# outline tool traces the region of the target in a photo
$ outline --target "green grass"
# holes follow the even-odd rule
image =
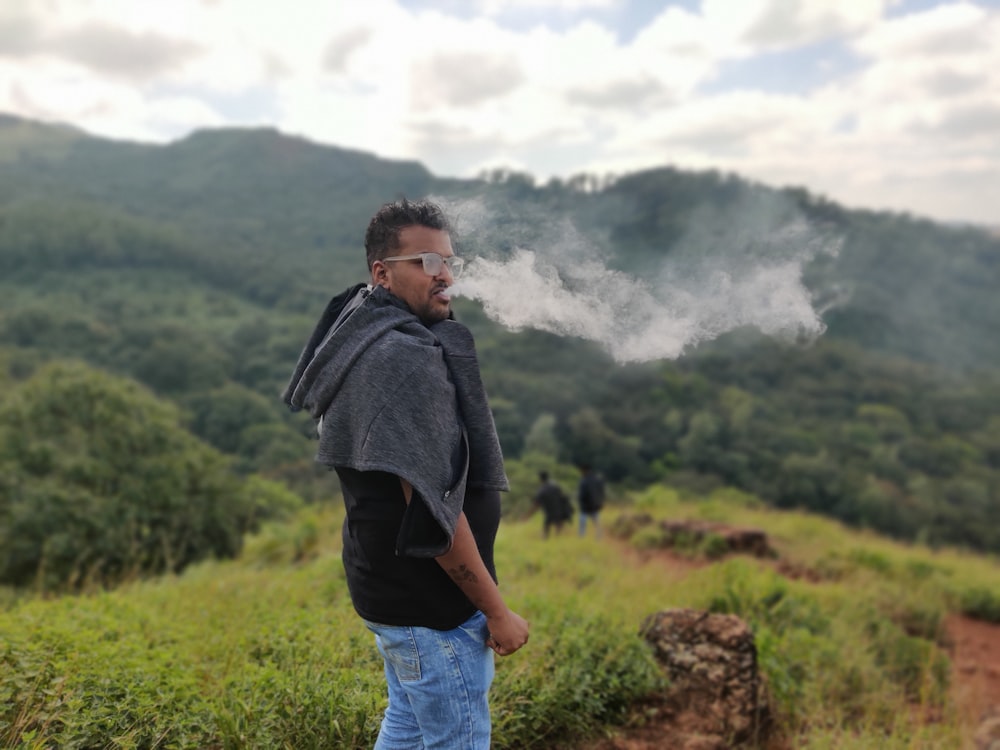
[[[948,662],[939,643],[944,615],[970,601],[989,610],[993,600],[978,592],[999,590],[995,561],[953,552],[937,552],[899,545],[810,516],[762,510],[751,498],[720,493],[696,503],[662,488],[635,497],[637,506],[657,517],[711,518],[768,529],[782,559],[818,572],[811,583],[778,575],[772,562],[732,557],[680,574],[655,555],[623,557],[621,541],[580,539],[569,533],[543,542],[538,519],[503,523],[497,543],[497,563],[505,598],[532,623],[531,641],[520,653],[498,661],[492,700],[495,748],[552,748],[633,719],[631,708],[663,686],[663,678],[638,635],[639,624],[648,614],[674,606],[736,613],[751,624],[780,725],[796,749],[960,747],[964,734],[948,698]],[[373,743],[384,702],[381,665],[370,638],[351,608],[339,555],[340,510],[312,510],[249,539],[240,561],[200,564],[179,577],[133,584],[112,592],[51,599],[5,595],[0,613],[0,747],[17,748],[363,748]],[[913,718],[926,709],[945,718],[930,725]],[[607,522],[631,507],[607,510]]]

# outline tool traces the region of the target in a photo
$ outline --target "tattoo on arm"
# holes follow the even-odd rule
[[[448,569],[449,574],[455,582],[460,584],[465,582],[474,583],[478,583],[478,578],[466,565],[462,564],[455,568]]]

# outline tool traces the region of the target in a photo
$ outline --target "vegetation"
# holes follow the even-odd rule
[[[570,224],[615,267],[650,274],[665,260],[691,262],[718,245],[740,245],[740,231],[764,239],[791,221],[805,222],[817,237],[837,238],[840,253],[817,256],[805,274],[819,304],[831,300],[827,332],[812,346],[787,346],[740,331],[675,361],[621,367],[593,344],[535,331],[505,332],[472,303],[460,301],[458,315],[473,327],[506,457],[528,458],[530,435],[547,442],[548,461],[589,460],[611,480],[635,487],[662,480],[695,488],[737,486],[779,507],[806,508],[904,539],[1000,551],[1000,351],[997,337],[1000,242],[985,231],[936,225],[906,216],[848,211],[799,189],[774,190],[714,172],[688,173],[668,168],[612,179],[574,179],[538,187],[527,176],[505,171],[468,182],[435,178],[422,167],[319,146],[265,130],[205,132],[167,147],[115,143],[7,118],[0,122],[0,148],[5,168],[0,183],[0,360],[15,383],[46,362],[70,357],[140,382],[181,410],[183,426],[230,458],[240,475],[261,474],[314,498],[316,474],[309,466],[311,425],[286,411],[276,398],[326,297],[363,274],[359,245],[371,208],[390,196],[434,194],[458,206],[461,247],[502,252],[550,239]],[[745,246],[749,258],[789,251],[765,242]],[[469,201],[490,205],[494,222],[478,221]],[[516,497],[507,509],[516,515],[524,502]]]
[[[82,365],[47,366],[10,392],[0,408],[0,583],[58,589],[114,584],[136,576],[174,572],[208,556],[233,557],[241,550],[243,535],[261,519],[295,507],[298,499],[278,486],[268,486],[262,479],[245,483],[228,470],[228,459],[181,428],[178,411],[130,381],[112,377]]]
[[[531,330],[503,331],[474,303],[458,300],[457,315],[473,329],[512,484],[498,551],[507,595],[535,622],[531,658],[501,661],[495,707],[498,747],[548,747],[626,718],[636,701],[655,692],[662,681],[635,631],[642,617],[668,604],[735,613],[751,621],[784,727],[800,748],[958,746],[959,727],[948,699],[941,635],[949,611],[1000,622],[995,560],[954,550],[1000,551],[1000,239],[976,228],[940,226],[909,216],[849,211],[798,188],[772,189],[728,175],[665,168],[616,178],[585,175],[536,187],[531,176],[500,170],[476,180],[437,179],[421,166],[311,144],[267,130],[202,132],[166,147],[116,143],[0,115],[0,585],[0,745],[15,747],[360,747],[370,745],[383,696],[368,637],[352,614],[336,557],[338,513],[329,474],[311,462],[313,425],[282,407],[277,397],[326,298],[364,275],[360,242],[373,207],[391,197],[435,195],[456,209],[462,253],[507,253],[573,231],[611,268],[651,276],[668,264],[698,263],[719,247],[736,247],[751,264],[797,250],[770,239],[795,222],[838,253],[816,254],[803,276],[829,328],[813,344],[783,345],[741,329],[672,361],[620,366],[592,343]],[[611,503],[666,515],[754,522],[781,540],[781,559],[805,575],[790,581],[766,563],[726,559],[713,537],[684,550],[693,559],[719,560],[680,580],[653,563],[622,568],[616,547],[567,538],[545,546],[528,515],[540,468],[571,489],[578,461],[590,461],[612,484]],[[917,704],[946,718],[922,727],[909,708]],[[629,541],[644,555],[658,543],[647,529]],[[872,530],[916,546],[888,543]]]
[[[733,557],[682,574],[657,558],[625,563],[619,543],[565,536],[542,541],[538,518],[504,524],[497,546],[504,595],[532,621],[532,640],[521,655],[499,660],[493,700],[496,748],[550,748],[593,735],[605,726],[640,720],[629,708],[660,689],[664,680],[638,635],[639,622],[649,613],[677,605],[737,614],[751,623],[783,733],[797,748],[958,748],[966,731],[950,698],[946,655],[942,648],[943,618],[968,590],[998,590],[995,564],[973,556],[894,544],[806,514],[767,511],[751,498],[724,492],[686,499],[664,487],[617,500],[624,510],[638,506],[660,517],[724,518],[765,528],[777,542],[781,561],[827,572],[816,584],[779,576],[773,562]],[[306,509],[290,521],[269,523],[249,538],[239,561],[199,563],[177,576],[59,599],[18,598],[0,617],[0,746],[16,748],[67,747],[371,747],[384,699],[377,653],[351,607],[338,554],[341,511],[337,505],[325,510]],[[925,725],[914,705],[937,713],[943,720]]]

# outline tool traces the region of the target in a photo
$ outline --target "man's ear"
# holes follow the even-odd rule
[[[382,286],[388,288],[387,267],[382,261],[376,260],[372,266],[371,273],[373,285]]]

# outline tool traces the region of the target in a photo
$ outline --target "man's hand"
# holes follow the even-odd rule
[[[464,512],[462,512],[457,522],[451,549],[435,559],[475,607],[485,614],[490,635],[485,643],[500,656],[510,655],[520,649],[528,640],[529,624],[525,619],[508,608],[502,598],[495,582],[483,563]],[[405,481],[401,479],[404,495],[409,504],[413,488]]]
[[[529,624],[525,619],[510,609],[506,609],[501,615],[493,617],[487,616],[487,622],[490,634],[486,645],[501,656],[506,656],[515,652],[527,643],[529,635]]]

